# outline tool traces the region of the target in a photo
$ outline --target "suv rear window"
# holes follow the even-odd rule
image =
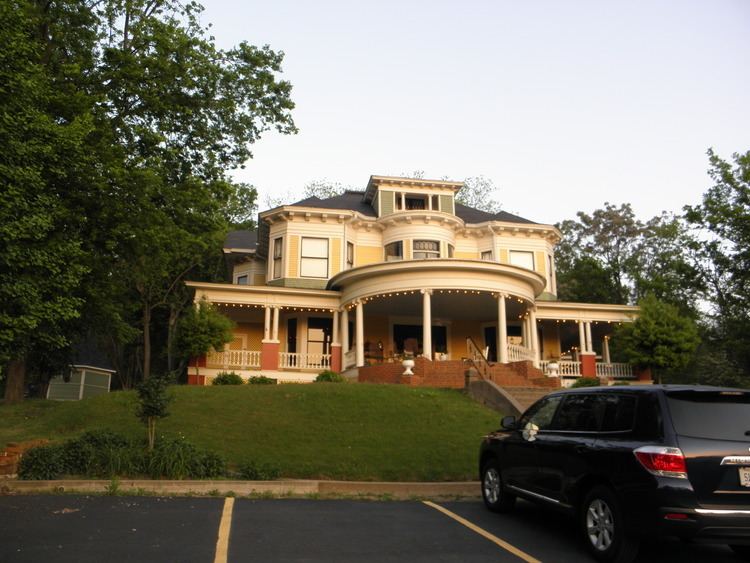
[[[682,435],[701,438],[750,441],[750,392],[734,391],[690,391],[667,392],[667,399],[676,433]]]

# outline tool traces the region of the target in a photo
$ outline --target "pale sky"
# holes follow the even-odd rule
[[[220,47],[229,47],[243,40],[285,52],[283,77],[293,83],[294,119],[301,132],[291,137],[268,132],[254,147],[254,157],[234,177],[257,186],[262,204],[265,194],[297,193],[311,180],[327,179],[363,190],[371,174],[394,175],[423,169],[427,178],[485,176],[494,180],[503,209],[542,223],[553,223],[610,203],[632,203],[638,217],[645,220],[664,210],[679,211],[683,205],[697,203],[710,184],[706,152],[710,146],[725,158],[750,148],[750,0],[605,1],[391,0],[368,1],[204,0],[203,24],[209,23]]]

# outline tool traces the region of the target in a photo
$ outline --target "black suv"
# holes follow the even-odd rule
[[[491,511],[509,511],[518,496],[561,509],[577,517],[588,548],[601,561],[628,561],[636,556],[639,538],[649,535],[668,535],[727,544],[744,559],[750,559],[750,390],[697,386],[646,385],[572,389],[554,392],[536,402],[516,422],[515,417],[504,417],[501,429],[485,437],[480,450],[480,473],[484,503]]]

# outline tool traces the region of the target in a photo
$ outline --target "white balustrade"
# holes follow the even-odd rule
[[[558,372],[560,376],[581,376],[581,362],[579,361],[560,360],[556,363],[558,363]]]
[[[518,345],[512,344],[508,344],[508,358],[509,362],[526,361],[533,361],[534,357],[533,351],[531,349]]]
[[[330,369],[331,361],[331,355],[327,354],[313,353],[309,354],[281,352],[279,355],[279,367],[282,369]]]
[[[617,379],[630,379],[635,377],[631,364],[625,363],[596,363],[596,375],[599,377],[609,377]]]
[[[207,367],[213,368],[234,369],[253,369],[260,368],[261,364],[261,352],[249,350],[227,350],[219,352],[212,352],[206,355],[206,361]]]

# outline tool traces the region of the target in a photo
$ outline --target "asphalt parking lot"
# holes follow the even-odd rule
[[[575,523],[563,516],[521,501],[511,515],[490,514],[478,501],[441,502],[280,499],[253,499],[80,496],[22,496],[0,496],[0,559],[3,563],[48,561],[61,562],[210,562],[268,561],[291,562],[400,562],[444,561],[449,562],[592,561],[575,536]],[[711,561],[716,563],[738,561],[726,547],[697,545],[668,540],[643,544],[638,562],[662,562]]]

